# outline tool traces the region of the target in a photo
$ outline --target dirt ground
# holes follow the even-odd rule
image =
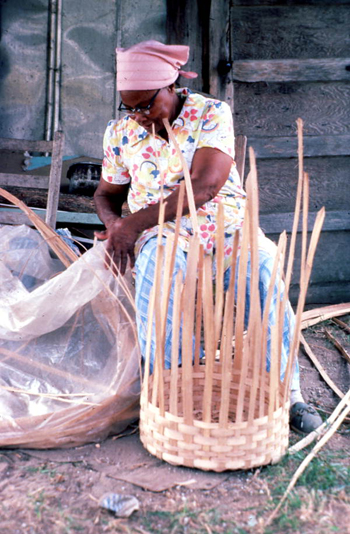
[[[225,472],[219,474],[171,466],[150,455],[140,443],[137,425],[127,430],[127,436],[112,437],[99,444],[91,444],[68,450],[0,450],[0,534],[59,534],[82,532],[89,534],[116,533],[234,533],[241,534],[255,532],[277,533],[284,532],[309,534],[350,533],[350,472],[349,467],[350,439],[350,425],[348,420],[326,446],[319,460],[313,460],[313,467],[299,484],[275,522],[270,527],[264,527],[263,522],[269,515],[287,486],[293,473],[306,455],[304,451],[295,457],[287,458],[277,465],[248,471]],[[345,393],[350,387],[350,366],[324,335],[324,327],[329,328],[345,347],[350,348],[350,336],[329,320],[304,331],[305,337],[332,380]],[[339,400],[322,379],[310,360],[300,351],[301,382],[305,398],[314,404],[325,418],[333,410]],[[137,497],[140,507],[128,518],[121,518],[99,506],[99,500],[108,492]],[[290,443],[298,441],[301,437],[291,432]],[[350,315],[342,318],[350,325]]]

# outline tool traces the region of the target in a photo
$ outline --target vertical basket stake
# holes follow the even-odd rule
[[[204,274],[203,297],[204,340],[205,344],[205,377],[203,397],[203,422],[211,422],[212,389],[213,374],[214,370],[215,350],[215,334],[214,315],[213,294],[212,271],[212,260],[210,256],[204,256]]]
[[[215,255],[216,259],[216,275],[215,298],[215,348],[217,348],[219,342],[222,325],[222,317],[224,297],[224,221],[224,208],[222,202],[218,203],[217,218],[216,245],[216,251]]]
[[[258,214],[258,193],[256,163],[253,149],[250,147],[249,152],[251,172],[247,181],[247,187],[248,201],[250,208],[248,212],[250,220],[250,247],[251,269],[250,292],[250,307],[249,320],[247,332],[247,343],[250,353],[246,361],[247,368],[250,360],[252,369],[252,381],[249,393],[248,421],[252,423],[255,413],[255,408],[259,382],[260,362],[262,357],[261,352],[261,313],[259,289],[259,262],[258,239],[258,229],[259,225]]]
[[[154,368],[154,374],[152,398],[152,403],[155,405],[159,390],[159,405],[161,410],[164,411],[164,385],[163,381],[164,353],[164,347],[162,347],[162,331],[161,327],[162,323],[161,310],[161,301],[157,297],[154,304],[155,335],[156,341],[156,346]],[[155,289],[155,295],[160,295],[161,293],[162,272],[164,252],[164,248],[162,244],[165,211],[166,203],[162,202],[159,208],[159,215],[158,222],[159,226],[158,231],[157,247],[155,271],[154,285]]]
[[[233,365],[235,371],[239,373],[239,382],[235,422],[238,423],[242,421],[244,404],[246,376],[247,372],[247,362],[249,347],[247,342],[247,338],[244,338],[244,328],[247,278],[248,256],[249,243],[250,239],[249,205],[247,205],[243,225],[241,245],[241,252],[239,261],[238,276],[237,305],[235,331],[235,353]]]
[[[220,353],[220,360],[222,363],[222,381],[221,400],[219,418],[219,423],[222,428],[227,426],[228,421],[230,398],[230,389],[232,370],[232,341],[234,325],[234,313],[235,291],[236,270],[237,262],[237,256],[239,240],[239,231],[236,231],[234,236],[232,257],[231,266],[231,272],[229,286],[226,295],[221,344]]]
[[[199,359],[201,344],[202,322],[202,306],[203,284],[203,272],[204,254],[204,250],[203,245],[200,245],[199,251],[198,270],[197,278],[198,280],[197,288],[196,305],[195,333],[194,365],[194,372],[198,371],[199,365]]]
[[[183,274],[181,270],[176,274],[174,293],[173,314],[172,337],[171,369],[170,386],[170,398],[169,405],[170,413],[176,416],[178,415],[178,381],[179,347],[179,336],[181,320],[181,299],[183,284]]]
[[[279,238],[276,254],[274,261],[271,277],[266,299],[265,308],[263,314],[262,328],[261,351],[262,356],[261,363],[261,381],[260,392],[259,415],[261,417],[266,414],[264,410],[265,404],[266,371],[267,334],[270,308],[278,269],[280,270],[280,276],[282,276],[282,272],[286,249],[286,244],[287,240],[285,231],[283,231]],[[279,344],[278,349],[280,350],[281,346]]]
[[[183,389],[183,404],[185,424],[192,424],[193,418],[193,370],[192,365],[193,361],[194,323],[195,311],[196,283],[199,249],[199,239],[198,235],[194,235],[191,239],[191,244],[188,255],[187,268],[184,287],[184,294],[186,297],[182,299],[183,318],[182,333],[182,367]]]

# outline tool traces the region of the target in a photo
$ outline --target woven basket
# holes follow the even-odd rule
[[[230,387],[230,398],[228,423],[224,426],[219,424],[222,384],[222,366],[216,363],[214,371],[212,409],[211,422],[205,423],[202,418],[202,406],[205,378],[204,366],[200,365],[198,371],[193,373],[193,424],[186,424],[183,409],[182,388],[178,387],[177,416],[169,411],[169,394],[165,393],[165,410],[163,415],[159,408],[150,402],[141,402],[140,423],[140,437],[145,448],[153,455],[171,464],[220,472],[226,470],[247,469],[277,462],[284,454],[288,446],[289,424],[289,401],[282,405],[284,395],[280,395],[281,406],[270,414],[259,417],[260,406],[256,406],[256,417],[251,421],[247,420],[251,377],[246,379],[247,393],[243,407],[243,420],[236,423],[236,411],[239,381],[238,373],[233,372]],[[171,370],[164,372],[165,392],[170,392]],[[263,411],[268,414],[269,400],[268,391],[266,390]],[[149,398],[153,389],[153,377],[150,377],[149,388]],[[183,372],[179,368],[179,381]]]
[[[190,238],[185,277],[180,271],[173,282],[173,268],[180,222],[177,216],[175,235],[167,238],[166,246],[162,244],[162,215],[165,207],[161,205],[155,276],[148,311],[147,337],[144,374],[141,394],[140,439],[150,453],[172,464],[217,471],[247,469],[278,461],[288,448],[290,387],[295,357],[299,347],[302,313],[314,255],[324,216],[322,210],[318,213],[307,251],[308,177],[300,170],[295,214],[284,285],[280,279],[286,257],[286,232],[281,234],[276,251],[270,284],[263,310],[260,308],[258,191],[254,153],[250,148],[251,171],[247,180],[247,202],[242,231],[234,236],[232,247],[231,277],[228,289],[224,292],[224,218],[223,207],[219,202],[217,217],[215,268],[210,257],[205,255],[200,242],[193,198],[189,203],[194,235]],[[300,290],[289,357],[286,367],[281,374],[282,343],[301,202],[303,209],[302,246],[300,276]],[[164,352],[167,314],[171,284],[174,288],[172,318],[171,369],[164,370]],[[248,268],[250,280],[250,307],[248,324],[245,325],[245,305]],[[188,170],[183,162],[187,196],[191,199],[191,181]],[[272,299],[275,307],[275,324],[269,324]],[[178,213],[182,214],[183,184],[180,188]],[[154,369],[151,364],[152,336],[155,340]],[[170,137],[176,146],[171,129],[167,128]],[[200,360],[200,346],[206,356]],[[182,361],[180,368],[178,360],[180,349]],[[269,337],[269,362],[267,343]]]

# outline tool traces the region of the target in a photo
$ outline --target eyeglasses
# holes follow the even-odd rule
[[[133,108],[128,107],[124,106],[122,102],[120,102],[120,104],[117,111],[124,112],[122,111],[127,112],[132,114],[136,113],[140,113],[148,115],[153,104],[157,96],[161,90],[162,89],[158,89],[151,99],[148,105],[146,106],[140,106]]]

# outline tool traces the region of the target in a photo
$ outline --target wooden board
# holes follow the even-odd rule
[[[298,6],[293,3],[287,5],[270,7],[261,1],[262,7],[233,7],[231,15],[232,19],[232,33],[234,37],[234,60],[261,59],[312,59],[332,57],[347,57],[349,53],[349,35],[350,11],[348,5],[324,5],[321,0],[313,6]]]
[[[307,295],[307,303],[327,303],[348,302],[350,299],[350,261],[349,232],[322,232],[316,252]],[[293,305],[295,305],[299,290],[300,262],[300,234],[297,238],[297,243],[290,294],[290,298]],[[274,234],[267,234],[268,237],[277,243],[278,235]]]
[[[233,62],[232,71],[233,81],[256,82],[262,81],[269,82],[312,81],[350,81],[350,57],[347,58],[304,59],[262,60],[238,60]]]
[[[295,122],[299,117],[304,120],[304,136],[348,135],[350,131],[350,84],[343,82],[321,83],[293,82],[287,83],[272,83],[259,82],[251,84],[243,83],[234,83],[235,100],[234,109],[234,120],[236,133],[248,136],[248,144],[250,138],[261,136],[296,136],[296,126]]]
[[[341,158],[309,158],[305,160],[305,171],[309,173],[310,183],[310,210],[315,211],[325,206],[326,210],[348,210],[350,206],[349,161],[345,156]],[[259,183],[260,213],[269,213],[290,212],[294,210],[298,171],[296,160],[285,159],[271,160],[257,160]],[[248,172],[248,161],[246,167]]]
[[[193,80],[180,78],[179,80],[181,84],[191,88],[204,91],[204,82],[205,74],[202,69],[203,53],[203,27],[199,24],[201,13],[201,6],[196,2],[187,2],[187,0],[178,0],[176,3],[171,0],[167,0],[167,44],[182,44],[190,46],[190,54],[188,62],[183,70],[189,70],[197,72],[199,74],[198,78]],[[208,2],[203,0],[202,9],[206,3]]]
[[[57,211],[57,223],[64,225],[83,225],[92,226],[95,228],[104,226],[96,214],[90,213],[64,212]],[[17,208],[9,208],[0,207],[0,224],[29,224],[29,220],[26,215]],[[34,207],[33,211],[44,220],[45,218],[45,210],[40,210]]]
[[[294,216],[294,212],[289,212],[285,213],[277,212],[279,213],[261,214],[259,219],[260,221],[260,226],[266,234],[277,233],[281,233],[285,229],[288,233],[292,231]],[[324,232],[333,232],[346,231],[350,230],[350,209],[346,211],[330,211],[326,212],[324,224],[322,230]],[[309,212],[308,221],[308,231],[312,230],[316,217],[317,212]],[[298,227],[298,231],[301,231],[302,225],[301,220]]]
[[[261,6],[276,6],[281,7],[282,1],[280,0],[232,0],[233,6],[244,6],[248,7]],[[311,6],[315,5],[315,6],[319,7],[321,0],[283,0],[284,6]],[[322,6],[347,5],[349,4],[349,0],[322,0]]]
[[[318,246],[316,251],[314,263],[310,280],[310,284],[339,283],[348,283],[350,288],[350,261],[349,232],[337,232],[337,240],[334,239],[334,232],[322,232]],[[301,245],[300,240],[300,235],[298,234],[296,250],[296,257],[293,269],[293,282],[296,283],[299,279],[299,275],[300,271],[299,267],[300,249]],[[266,235],[276,242],[279,235],[270,233]]]
[[[320,282],[316,284],[310,284],[308,288],[306,302],[308,304],[317,304],[322,305],[344,303],[350,301],[350,285],[349,281],[343,282],[338,280],[334,283],[328,282]],[[299,291],[299,285],[292,285],[290,289],[290,299],[293,305],[297,302]]]
[[[304,136],[304,157],[346,156],[350,155],[350,133],[342,135]],[[252,137],[249,141],[249,146],[252,146],[258,158],[295,158],[297,154],[297,139],[293,136],[278,136],[274,137]]]

